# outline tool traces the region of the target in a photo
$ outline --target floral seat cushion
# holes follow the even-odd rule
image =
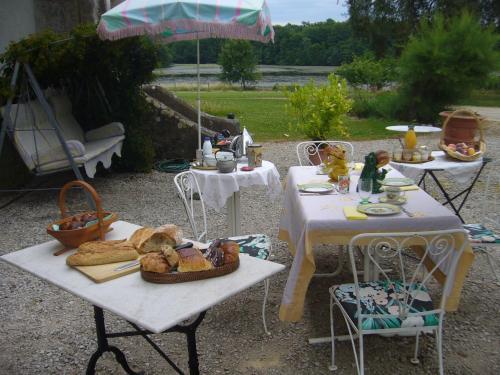
[[[500,243],[500,236],[487,228],[481,224],[464,224],[463,227],[467,232],[469,237],[469,241],[472,243]]]
[[[262,234],[254,234],[250,235],[229,237],[222,240],[229,240],[234,241],[239,244],[240,248],[240,253],[244,253],[256,258],[267,260],[269,257],[270,252],[271,244],[270,238],[266,235]]]
[[[400,307],[408,307],[410,314],[414,313],[435,310],[430,296],[426,288],[417,282],[410,287],[399,281],[387,282],[389,281],[375,281],[373,282],[365,282],[359,283],[360,288],[361,306],[361,313],[365,314],[380,315],[380,317],[367,317],[362,319],[362,329],[367,330],[410,327],[433,326],[438,325],[439,319],[437,314],[431,314],[423,316],[400,316]],[[343,284],[334,288],[334,295],[356,325],[358,320],[355,288],[355,284]],[[409,291],[408,299],[405,304],[406,297]]]

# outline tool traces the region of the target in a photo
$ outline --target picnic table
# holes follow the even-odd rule
[[[302,317],[307,289],[315,271],[314,245],[323,244],[347,245],[352,237],[360,233],[377,232],[407,232],[454,229],[461,229],[462,225],[458,217],[435,200],[420,188],[405,192],[408,200],[405,208],[413,214],[412,218],[403,212],[391,216],[369,217],[365,220],[347,220],[343,211],[344,206],[357,206],[359,199],[355,189],[359,176],[351,176],[350,194],[304,195],[299,195],[297,184],[323,183],[328,181],[328,176],[317,174],[317,167],[297,167],[290,167],[286,181],[284,207],[280,222],[279,238],[287,242],[290,251],[294,257],[283,294],[279,316],[282,321],[299,321]],[[448,275],[445,269],[441,269],[436,278],[442,285],[447,277],[454,277],[454,286],[446,308],[449,312],[458,309],[461,290],[466,275],[475,257],[468,243],[466,249],[460,260],[456,275]],[[387,177],[401,178],[405,176],[395,170],[391,170]],[[377,195],[372,195],[372,202],[377,202]],[[370,275],[369,269],[364,270]],[[425,264],[429,267],[433,264]]]
[[[203,280],[174,284],[155,284],[144,281],[137,272],[100,284],[96,284],[81,273],[65,264],[65,256],[54,256],[53,253],[60,248],[60,243],[55,240],[4,255],[1,259],[93,304],[97,339],[97,349],[91,357],[87,367],[87,374],[95,374],[95,366],[98,359],[104,352],[110,351],[114,353],[117,360],[127,373],[135,374],[128,364],[124,354],[120,349],[107,343],[109,338],[124,337],[141,335],[172,367],[178,373],[183,374],[181,370],[148,336],[156,333],[173,332],[180,332],[186,335],[190,374],[199,374],[196,332],[208,309],[241,292],[282,270],[285,266],[244,255],[240,256],[240,266],[236,271],[224,276]],[[132,331],[108,333],[106,329],[104,309],[126,320],[133,327]],[[118,221],[112,224],[113,229],[107,236],[108,240],[128,238],[139,226],[123,221]]]

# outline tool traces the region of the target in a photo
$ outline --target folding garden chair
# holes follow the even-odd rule
[[[174,182],[178,191],[180,199],[182,200],[192,231],[197,240],[203,242],[212,242],[207,240],[208,237],[205,204],[201,195],[199,185],[194,174],[190,171],[186,171],[178,174],[174,178]],[[269,237],[263,234],[248,235],[224,238],[223,240],[229,240],[237,242],[240,247],[240,252],[256,258],[267,260],[270,256],[271,252],[271,242]],[[267,299],[269,288],[269,279],[264,279],[264,295],[262,309],[262,316],[264,331],[269,335],[271,334],[267,328],[265,313]]]
[[[435,334],[439,365],[439,373],[443,375],[442,334],[446,300],[451,292],[454,280],[452,276],[447,277],[444,286],[441,290],[432,290],[427,286],[432,282],[434,273],[443,272],[447,275],[454,275],[460,258],[467,243],[466,238],[467,234],[463,229],[441,231],[404,233],[374,233],[357,235],[349,243],[349,254],[355,283],[337,285],[330,287],[331,363],[330,370],[336,370],[335,361],[335,342],[347,338],[341,336],[335,337],[334,326],[333,308],[338,307],[346,323],[354,354],[358,374],[364,374],[364,346],[365,336],[376,334],[387,336],[392,335],[415,336],[416,340],[414,356],[411,361],[415,364],[419,364],[418,355],[419,336],[423,333],[431,333]],[[354,256],[355,246],[362,246],[373,265],[380,275],[377,281],[363,282],[358,281],[357,268]],[[434,305],[431,293],[440,295],[438,304]],[[389,275],[385,270],[388,263],[392,269]],[[356,349],[355,341],[356,337],[359,341],[359,353]]]

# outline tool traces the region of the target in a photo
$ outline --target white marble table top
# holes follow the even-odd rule
[[[440,132],[442,129],[438,127],[430,126],[418,126],[418,125],[414,127],[414,131],[417,133],[425,133]],[[387,126],[386,129],[387,130],[403,132],[406,132],[408,129],[408,125],[395,125],[391,126]]]
[[[240,266],[235,272],[221,277],[191,282],[175,284],[155,284],[144,281],[139,272],[131,274],[100,284],[96,284],[78,271],[67,266],[64,259],[72,252],[59,256],[51,255],[62,246],[55,240],[4,255],[1,259],[59,287],[91,303],[155,333],[161,332],[217,304],[284,269],[283,265],[258,259],[243,254],[240,258]],[[119,221],[112,224],[114,230],[107,234],[106,239],[121,239],[129,237],[139,226],[123,221]]]

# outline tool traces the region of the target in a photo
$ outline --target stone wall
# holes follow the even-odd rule
[[[198,131],[197,122],[192,120],[182,113],[188,113],[192,116],[192,112],[196,110],[188,104],[177,98],[170,92],[157,86],[144,86],[147,101],[152,105],[156,113],[156,120],[152,127],[154,133],[153,140],[156,155],[156,159],[160,160],[165,159],[175,159],[180,158],[190,160],[195,158],[198,145]],[[239,122],[236,120],[231,120],[203,114],[203,116],[206,120],[201,128],[202,136],[207,136],[212,137],[219,131],[227,129],[233,134],[239,133]]]

